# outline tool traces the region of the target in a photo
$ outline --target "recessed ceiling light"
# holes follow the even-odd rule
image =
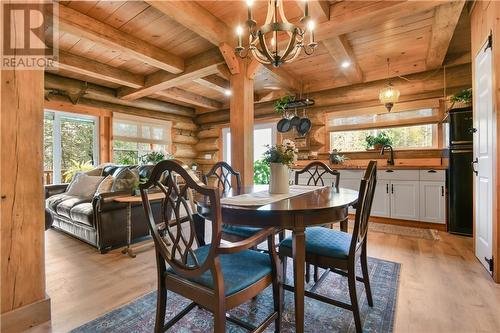
[[[224,92],[225,95],[227,96],[231,96],[232,95],[232,91],[228,89],[227,88]]]
[[[343,68],[347,68],[351,65],[350,61],[344,61],[341,63],[341,67]]]

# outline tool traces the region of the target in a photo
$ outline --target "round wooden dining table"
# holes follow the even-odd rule
[[[305,263],[305,228],[312,226],[322,225],[346,219],[348,212],[348,207],[356,203],[358,196],[358,191],[343,188],[323,187],[309,192],[261,206],[241,206],[229,205],[222,203],[222,221],[226,224],[259,227],[274,227],[291,230],[293,239],[292,246],[293,253],[295,318],[296,332],[300,333],[304,332]],[[242,188],[242,194],[253,193],[268,190],[267,185],[256,185]],[[229,191],[222,196],[229,197],[233,196],[233,192]]]

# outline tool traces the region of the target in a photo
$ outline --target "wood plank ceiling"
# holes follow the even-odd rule
[[[227,76],[229,71],[224,63],[231,60],[235,27],[246,21],[246,5],[244,1],[214,1],[151,3],[140,1],[102,1],[60,1],[58,46],[60,51],[60,68],[49,70],[50,73],[116,89],[118,97],[129,100],[147,97],[194,108],[201,113],[227,107],[229,97],[225,93],[229,86]],[[318,22],[316,37],[320,42],[313,56],[302,55],[294,62],[274,71],[262,66],[255,76],[255,101],[268,101],[287,93],[306,93],[425,71],[441,67],[449,50],[454,53],[446,61],[466,62],[469,50],[466,41],[451,41],[456,26],[464,30],[464,23],[458,24],[464,1],[321,1],[311,0],[311,13]],[[285,1],[285,12],[290,22],[297,22],[302,14],[303,1]],[[267,1],[255,1],[254,15],[258,22],[263,22],[267,9]],[[351,64],[346,70],[340,66],[345,60]],[[388,57],[392,63],[388,74],[386,63]]]

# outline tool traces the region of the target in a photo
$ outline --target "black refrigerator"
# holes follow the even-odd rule
[[[473,228],[473,172],[472,168],[473,154],[473,127],[472,108],[462,108],[460,109],[452,109],[449,113],[449,146],[448,151],[449,163],[449,167],[447,171],[448,199],[448,232],[463,235],[472,236]]]

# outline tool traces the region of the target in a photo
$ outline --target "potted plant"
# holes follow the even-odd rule
[[[160,151],[151,151],[146,154],[141,156],[140,159],[141,164],[145,165],[148,164],[156,164],[161,161],[164,160],[171,159],[175,158],[172,155],[168,153],[164,153]]]
[[[275,112],[279,114],[280,116],[284,116],[286,111],[286,106],[287,104],[295,99],[295,98],[296,97],[287,95],[277,100],[276,101],[274,107]]]
[[[331,163],[336,165],[341,164],[347,160],[349,158],[344,155],[339,155],[336,151],[332,151],[329,155],[329,159]]]
[[[283,194],[289,192],[289,171],[297,158],[295,144],[290,140],[283,140],[283,144],[279,144],[268,148],[268,149],[264,154],[264,160],[270,167],[270,181],[269,192],[272,194]]]
[[[452,104],[450,108],[451,110],[455,105],[456,104],[460,104],[461,108],[462,107],[470,106],[472,103],[472,88],[468,88],[460,91],[451,96],[450,101]]]
[[[195,171],[198,169],[199,165],[198,163],[194,162],[191,164],[191,168],[194,172]]]
[[[365,138],[366,144],[366,148],[368,151],[371,147],[372,148],[376,150],[380,150],[384,145],[392,145],[392,139],[388,136],[386,132],[380,132],[378,135],[374,136],[370,135]]]

